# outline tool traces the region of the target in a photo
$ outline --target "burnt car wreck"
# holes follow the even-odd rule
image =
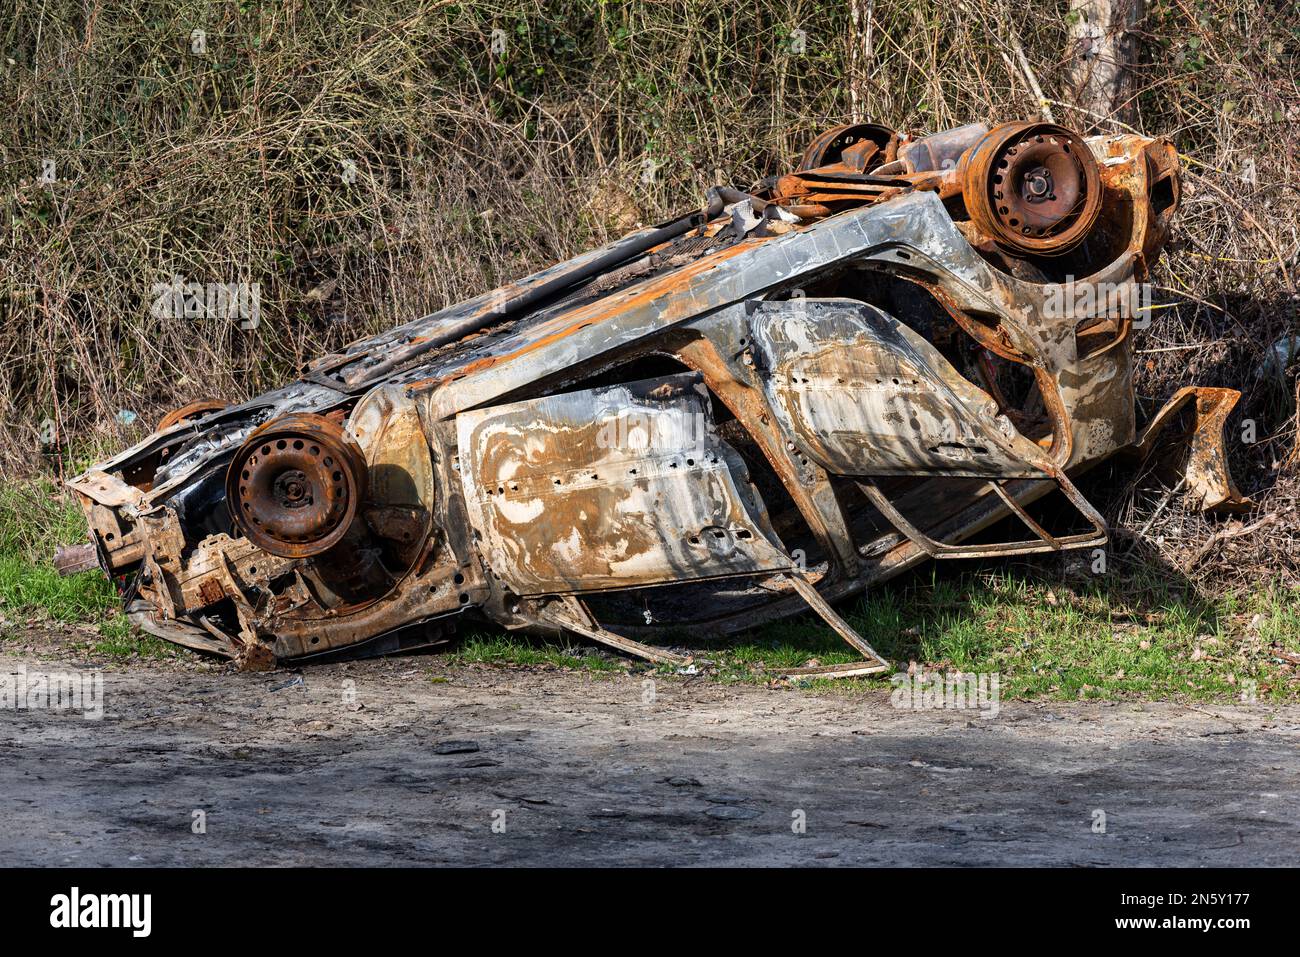
[[[694,637],[726,634],[811,608],[862,654],[862,663],[802,671],[869,675],[889,667],[831,606],[926,560],[1098,548],[1108,540],[1105,521],[1070,478],[1119,452],[1143,454],[1165,422],[1192,416],[1186,487],[1208,508],[1245,505],[1226,472],[1221,429],[1238,393],[1186,388],[1138,434],[1132,380],[1134,315],[1096,300],[1079,310],[1067,294],[1075,282],[1124,290],[1143,282],[1165,243],[1181,194],[1176,154],[1169,142],[1132,135],[1083,137],[1052,124],[973,125],[917,139],[866,123],[834,128],[813,141],[798,169],[747,192],[715,187],[705,208],[312,361],[298,381],[240,405],[197,403],[171,414],[148,439],[68,482],[85,509],[93,542],[60,557],[69,570],[96,561],[121,587],[131,619],[146,632],[256,668],[328,655],[386,653],[443,642],[468,615],[510,629],[565,630],[660,663],[683,660],[663,646],[685,628]],[[1032,510],[1049,495],[1066,505],[1074,525],[1057,531]]]

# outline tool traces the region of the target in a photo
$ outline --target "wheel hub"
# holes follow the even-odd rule
[[[311,505],[313,501],[311,485],[305,473],[298,469],[290,469],[277,476],[273,484],[274,497],[279,506],[285,508],[299,508]]]
[[[1099,170],[1089,148],[1076,134],[1058,126],[1038,122],[1001,125],[982,139],[965,158],[962,193],[972,220],[1001,247],[1017,254],[1052,256],[1067,252],[1086,237],[1099,215],[1102,194]]]
[[[365,460],[359,448],[340,426],[323,416],[290,415],[267,423],[250,436],[232,462],[227,477],[227,499],[233,518],[245,536],[266,551],[284,557],[305,557],[325,552],[344,536],[356,515],[366,484]]]

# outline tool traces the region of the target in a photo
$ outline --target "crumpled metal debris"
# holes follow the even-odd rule
[[[1150,455],[1158,439],[1165,437],[1171,423],[1186,409],[1192,409],[1193,418],[1190,428],[1181,438],[1188,449],[1182,475],[1189,495],[1198,506],[1206,511],[1239,512],[1249,509],[1253,503],[1237,489],[1227,463],[1224,444],[1224,434],[1228,417],[1240,398],[1240,392],[1230,389],[1191,386],[1182,388],[1153,416],[1133,450],[1138,457],[1145,458]]]
[[[689,667],[666,643],[683,630],[695,638],[738,631],[811,608],[861,654],[861,662],[790,674],[879,674],[890,667],[831,606],[926,560],[1099,547],[1106,524],[1070,478],[1120,451],[1147,452],[1162,425],[1194,407],[1187,483],[1206,507],[1245,506],[1224,466],[1222,425],[1236,398],[1230,390],[1185,390],[1136,439],[1131,298],[1165,243],[1181,195],[1178,161],[1170,143],[1137,135],[1083,137],[1050,123],[974,124],[918,139],[871,123],[838,126],[815,139],[796,170],[746,191],[716,186],[700,209],[314,360],[300,380],[246,402],[198,401],[166,417],[149,438],[70,481],[86,512],[98,561],[123,590],[131,619],[150,633],[257,668],[329,656],[383,654],[444,643],[465,620],[542,632],[568,631],[664,665]],[[1037,503],[1051,495],[1075,518],[1063,526]],[[1022,534],[1000,532],[1003,518],[1025,526]]]

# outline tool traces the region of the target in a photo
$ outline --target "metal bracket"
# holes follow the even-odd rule
[[[826,666],[780,669],[775,673],[789,677],[845,677],[874,675],[890,671],[893,667],[886,661],[839,616],[808,579],[796,573],[786,575],[795,590],[818,615],[850,645],[864,657],[865,661]]]
[[[930,557],[935,559],[976,558],[1012,554],[1035,554],[1104,545],[1108,540],[1108,530],[1104,519],[1062,472],[1052,476],[1066,497],[1093,527],[1092,531],[1061,537],[1053,537],[1035,521],[1006,489],[1004,480],[994,479],[987,482],[1012,514],[1016,515],[1037,536],[1037,540],[991,543],[983,545],[956,545],[940,542],[925,534],[905,517],[871,479],[860,479],[858,484],[873,506],[898,530]]]
[[[547,605],[541,612],[540,618],[549,623],[620,651],[659,664],[683,665],[687,659],[683,656],[633,640],[606,630],[595,621],[580,602],[572,596],[563,596]]]

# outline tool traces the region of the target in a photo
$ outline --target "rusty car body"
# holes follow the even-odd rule
[[[797,169],[748,191],[714,187],[703,208],[312,361],[298,381],[239,405],[200,404],[177,411],[141,443],[70,481],[88,518],[95,560],[121,585],[132,620],[150,633],[254,667],[331,655],[385,653],[442,642],[466,618],[537,631],[563,629],[661,663],[680,661],[662,636],[727,634],[811,607],[862,654],[862,661],[819,673],[870,674],[889,667],[831,606],[926,560],[1101,548],[1107,525],[1070,477],[1121,451],[1146,448],[1135,419],[1132,331],[1141,314],[1077,289],[1135,289],[1165,245],[1181,194],[1177,155],[1168,141],[1129,134],[1085,137],[1048,123],[1007,123],[912,137],[867,123],[836,127],[814,140]],[[1191,487],[1210,506],[1242,504],[1224,468],[1219,431],[1237,396],[1229,390],[1188,390],[1151,427],[1193,408],[1196,451],[1186,464]],[[1034,509],[1051,494],[1074,518],[1056,530]]]

